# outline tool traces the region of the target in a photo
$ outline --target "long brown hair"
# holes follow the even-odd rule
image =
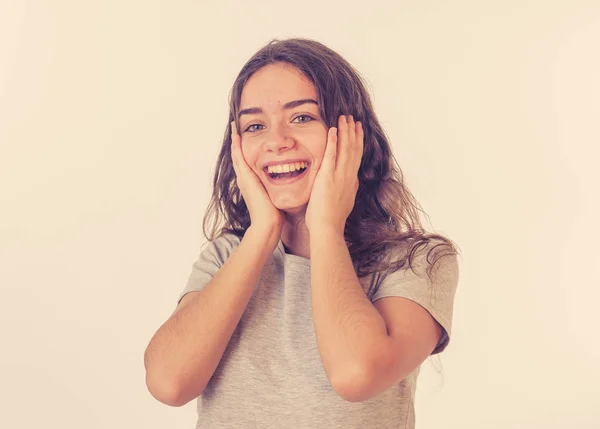
[[[213,180],[213,193],[203,221],[203,234],[211,241],[225,233],[231,233],[241,238],[250,225],[249,212],[237,186],[231,158],[231,121],[237,122],[242,91],[249,78],[262,67],[275,63],[285,63],[294,67],[306,76],[316,87],[320,116],[328,128],[337,125],[337,118],[341,115],[352,115],[356,121],[362,121],[364,132],[364,146],[362,162],[358,173],[359,184],[354,207],[347,220],[344,234],[357,275],[361,277],[373,273],[390,272],[404,267],[408,263],[412,270],[411,260],[419,249],[428,245],[431,240],[439,241],[427,254],[428,276],[436,260],[443,256],[457,254],[456,246],[451,240],[441,235],[425,232],[419,218],[419,211],[426,215],[404,183],[401,170],[391,151],[388,139],[377,118],[363,79],[355,69],[339,54],[317,41],[301,38],[283,40],[273,39],[249,59],[237,76],[230,94],[230,111]],[[436,257],[434,263],[429,260],[434,249]]]

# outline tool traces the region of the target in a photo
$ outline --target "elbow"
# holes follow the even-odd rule
[[[353,374],[344,378],[339,378],[337,384],[333,385],[335,390],[341,398],[349,402],[361,402],[369,400],[379,395],[388,389],[398,384],[415,370],[417,366],[410,368],[399,358],[391,353],[372,358],[369,364],[356,367]]]
[[[194,397],[186,393],[191,390],[184,385],[186,384],[179,382],[183,379],[170,371],[164,371],[166,364],[165,362],[158,362],[154,359],[152,359],[148,348],[144,354],[145,381],[148,392],[157,400],[166,405],[174,407],[180,407],[188,403],[203,392],[203,388]]]
[[[398,370],[392,371],[389,368],[398,368],[393,361],[386,360],[385,357],[374,358],[361,365],[355,365],[352,371],[347,371],[344,375],[340,374],[336,383],[332,383],[332,387],[341,398],[349,402],[363,402],[374,398],[389,388],[401,381],[403,377]]]
[[[166,405],[174,407],[180,407],[185,405],[202,394],[206,385],[205,383],[191,382],[195,377],[182,376],[182,371],[175,371],[166,369],[169,365],[163,361],[159,361],[150,358],[148,351],[144,355],[145,381],[148,392],[157,400]]]
[[[180,390],[175,383],[165,381],[160,379],[148,372],[146,374],[146,385],[149,392],[155,399],[164,404],[174,407],[180,407],[185,405],[181,397]]]
[[[365,390],[356,385],[349,383],[344,384],[339,384],[333,387],[334,389],[339,396],[344,400],[348,402],[362,402],[370,399],[370,397]]]
[[[349,374],[332,382],[332,386],[335,392],[343,399],[348,402],[362,402],[370,399],[372,395],[370,395],[368,389],[364,387],[367,385],[368,377],[365,371],[357,368]]]
[[[202,394],[202,390],[197,394],[190,394],[177,383],[160,377],[154,376],[148,371],[146,374],[146,385],[149,392],[155,399],[164,404],[173,407],[181,407]]]

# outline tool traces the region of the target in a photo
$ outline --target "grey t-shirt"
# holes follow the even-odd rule
[[[287,254],[281,240],[262,270],[258,283],[249,303],[226,348],[223,356],[203,394],[197,398],[198,419],[196,428],[260,429],[369,428],[386,429],[415,428],[414,397],[419,368],[402,381],[375,397],[363,402],[349,402],[342,399],[331,387],[320,358],[313,325],[310,295],[310,260],[299,256]],[[363,289],[371,302],[387,296],[400,296],[413,300],[429,311],[443,328],[443,336],[433,353],[439,353],[447,346],[451,330],[453,303],[458,281],[458,264],[455,256],[436,273],[433,287],[424,272],[426,265],[425,257],[432,244],[415,253],[413,265],[419,276],[408,268],[393,273],[385,277],[373,275],[360,279]],[[226,234],[208,243],[193,266],[187,283],[178,300],[189,292],[203,289],[240,243],[240,239],[232,234]]]

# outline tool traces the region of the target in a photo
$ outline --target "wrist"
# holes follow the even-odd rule
[[[266,227],[252,226],[252,225],[245,231],[244,238],[248,237],[248,240],[251,241],[266,244],[270,247],[275,248],[280,238],[281,232],[277,227]]]
[[[309,230],[309,234],[310,240],[316,240],[329,239],[344,238],[344,228],[336,227],[332,225],[319,225],[318,227],[314,227]]]

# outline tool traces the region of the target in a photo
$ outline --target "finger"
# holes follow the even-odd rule
[[[364,131],[363,126],[361,121],[357,121],[357,133],[356,137],[357,147],[357,164],[356,168],[358,172],[359,169],[362,161],[362,157],[364,152]]]
[[[348,126],[348,137],[347,146],[344,152],[346,155],[346,164],[348,168],[354,169],[356,164],[357,155],[356,130],[356,123],[352,115],[347,116]]]
[[[349,115],[347,121],[348,119],[348,146],[353,150],[355,149],[356,139],[356,123],[352,115]]]
[[[327,141],[324,155],[322,163],[320,169],[324,169],[329,171],[333,171],[335,167],[336,154],[337,150],[337,142],[338,138],[337,134],[338,130],[334,127],[329,129]]]
[[[233,167],[237,177],[240,173],[240,160],[239,158],[241,150],[240,145],[239,136],[236,129],[235,122],[234,120],[231,124],[231,154]]]
[[[348,141],[348,124],[345,115],[340,115],[338,122],[338,139],[337,150],[336,169],[344,169],[347,163],[347,159],[348,155],[347,151]]]

